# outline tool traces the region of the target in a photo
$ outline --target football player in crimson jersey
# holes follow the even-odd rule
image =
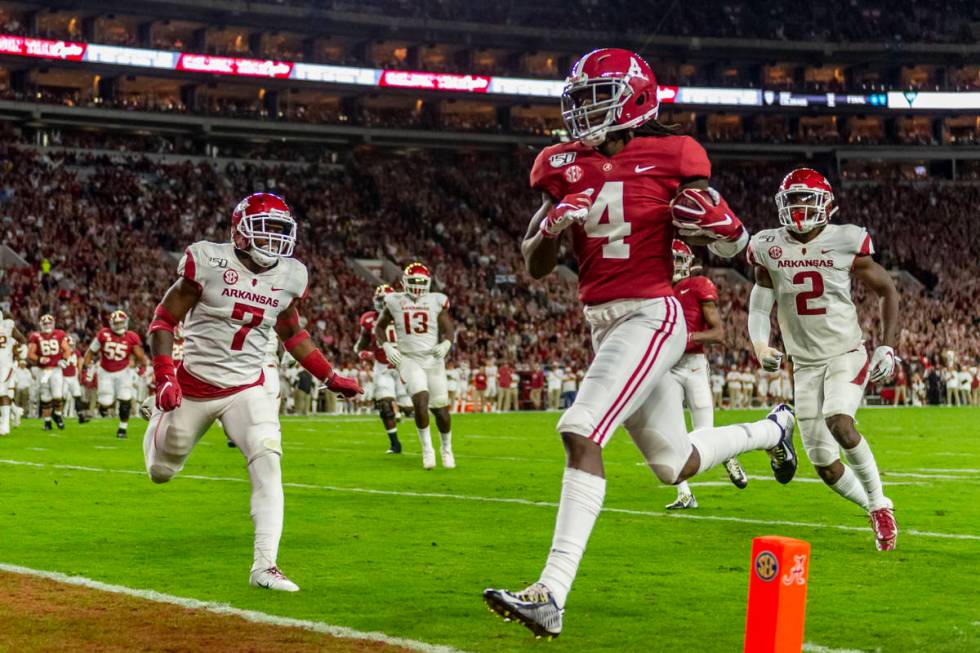
[[[73,398],[75,411],[80,424],[86,423],[90,419],[85,408],[82,398],[82,390],[80,382],[80,363],[84,357],[77,347],[77,341],[74,335],[68,335],[68,339],[71,355],[62,361],[62,372],[64,380],[63,396]]]
[[[136,333],[128,329],[129,319],[124,311],[116,310],[109,317],[109,328],[103,327],[96,334],[84,356],[83,369],[88,369],[95,355],[99,356],[98,390],[97,397],[100,413],[103,418],[118,400],[119,422],[116,434],[117,438],[127,438],[128,420],[131,412],[134,395],[134,371],[130,366],[131,356],[142,370],[147,366],[148,362],[142,347],[142,341]]]
[[[706,243],[716,254],[732,257],[749,241],[747,232],[722,197],[707,185],[711,167],[702,146],[689,137],[677,135],[656,121],[658,110],[657,84],[651,67],[634,52],[607,48],[587,54],[575,64],[565,84],[562,100],[563,119],[574,141],[547,147],[538,155],[531,173],[531,186],[542,192],[542,203],[531,222],[521,248],[529,274],[539,279],[555,269],[564,232],[568,232],[579,270],[579,292],[592,333],[595,355],[572,406],[563,414],[558,425],[566,450],[566,465],[552,548],[540,580],[521,592],[489,589],[483,594],[490,608],[504,616],[521,622],[539,636],[556,636],[561,632],[564,604],[606,492],[601,452],[619,425],[623,423],[654,473],[664,484],[675,484],[743,452],[768,448],[777,480],[788,482],[795,473],[796,457],[792,448],[793,414],[787,406],[779,406],[762,422],[686,432],[681,386],[669,371],[681,360],[687,343],[687,331],[679,301],[673,296],[671,243],[676,231],[687,241]]]
[[[44,430],[52,430],[52,420],[59,429],[65,429],[61,413],[63,398],[63,379],[61,362],[70,356],[71,351],[66,334],[63,330],[55,328],[55,319],[51,314],[45,314],[40,319],[40,330],[29,335],[28,360],[41,369],[39,380],[40,391],[39,396]]]
[[[390,363],[384,350],[375,337],[374,330],[379,314],[385,309],[385,297],[395,291],[389,284],[380,284],[375,290],[373,301],[374,310],[367,311],[359,318],[360,332],[358,340],[355,344],[354,351],[362,361],[374,361],[372,376],[374,386],[373,399],[390,442],[388,454],[399,454],[403,451],[398,437],[395,405],[399,375],[397,369]],[[388,326],[388,339],[393,341],[395,338],[393,326]]]
[[[777,317],[785,349],[792,359],[795,400],[804,446],[821,479],[834,491],[868,511],[878,550],[894,549],[898,532],[891,501],[885,496],[876,462],[868,443],[855,428],[855,418],[867,381],[886,384],[892,377],[898,360],[893,349],[898,333],[898,293],[888,272],[873,260],[874,247],[869,232],[861,226],[829,224],[838,207],[830,183],[816,170],[801,168],[788,173],[775,196],[781,228],[761,231],[752,238],[748,258],[755,266],[755,283],[750,296],[748,330],[758,358],[765,369],[776,370],[783,354],[769,345],[771,309],[777,303]],[[852,276],[859,279],[881,298],[882,339],[869,360],[851,293]],[[849,466],[840,461],[840,448]]]
[[[717,305],[718,294],[715,285],[707,276],[697,275],[692,277],[693,252],[687,244],[679,240],[674,240],[672,246],[674,269],[674,293],[681,305],[687,326],[688,342],[684,354],[671,372],[683,388],[684,398],[692,416],[692,426],[694,430],[713,426],[713,398],[710,385],[708,364],[704,352],[704,344],[721,344],[724,340],[724,326]],[[677,484],[678,497],[675,501],[667,505],[667,510],[696,508],[698,504],[686,480]],[[725,460],[725,467],[732,482],[741,489],[747,487],[748,477],[735,457]]]
[[[281,197],[259,192],[244,198],[232,212],[230,243],[197,242],[188,247],[178,265],[178,277],[156,309],[149,331],[156,387],[154,408],[144,438],[144,453],[147,472],[154,483],[166,483],[181,470],[192,449],[217,418],[246,460],[251,484],[251,515],[255,526],[254,553],[249,579],[252,586],[293,592],[300,589],[277,568],[276,561],[283,524],[284,501],[281,474],[281,438],[277,407],[263,387],[263,364],[267,343],[274,331],[295,360],[331,390],[352,398],[362,391],[355,381],[337,375],[306,331],[300,328],[298,306],[307,293],[308,273],[305,265],[292,257],[297,227],[290,208]],[[184,359],[176,368],[172,359],[175,326],[182,321],[185,340]]]
[[[452,446],[451,421],[449,407],[448,381],[445,365],[445,359],[452,345],[455,329],[448,310],[449,300],[444,293],[430,292],[432,279],[428,267],[418,262],[407,265],[402,276],[403,292],[386,294],[384,307],[377,319],[374,329],[376,341],[381,343],[388,361],[395,365],[406,386],[414,408],[414,416],[422,453],[423,469],[433,469],[436,464],[435,452],[431,441],[429,411],[435,416],[441,442],[440,453],[443,467],[449,469],[456,467]],[[396,340],[390,340],[389,326],[394,326]]]

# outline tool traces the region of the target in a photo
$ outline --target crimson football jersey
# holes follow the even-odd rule
[[[377,320],[378,315],[376,311],[370,310],[361,315],[359,322],[361,327],[369,333],[370,337],[370,349],[373,353],[376,361],[382,364],[391,366],[383,347],[378,344],[374,334],[374,330]],[[393,325],[390,324],[387,330],[390,342],[395,340]]]
[[[141,345],[141,340],[135,332],[128,330],[123,335],[117,334],[108,328],[102,327],[89,347],[92,352],[101,352],[100,359],[100,368],[107,372],[117,372],[128,367],[129,363],[129,358],[135,347]]]
[[[72,352],[70,356],[67,359],[67,364],[63,369],[63,377],[70,378],[76,376],[78,371],[78,366],[85,356],[78,350]]]
[[[63,357],[63,353],[61,343],[65,340],[66,336],[65,332],[60,329],[54,329],[50,334],[44,334],[37,332],[30,333],[29,342],[35,344],[38,354],[38,366],[48,368],[59,367],[59,362]],[[43,358],[47,358],[47,362],[39,362]]]
[[[578,142],[557,144],[543,149],[535,161],[531,174],[530,185],[558,201],[568,194],[591,191],[592,206],[585,226],[575,224],[569,228],[579,269],[579,296],[584,305],[594,305],[621,299],[653,298],[671,295],[673,270],[671,243],[675,233],[669,207],[681,184],[692,179],[710,177],[710,164],[703,148],[688,136],[638,137],[631,139],[620,152],[610,158]]]
[[[686,322],[688,334],[706,330],[702,306],[702,303],[707,302],[718,301],[717,289],[711,280],[705,276],[685,277],[674,286],[674,293],[681,304]],[[689,341],[686,348],[685,353],[703,353],[704,348],[702,343],[693,343]]]

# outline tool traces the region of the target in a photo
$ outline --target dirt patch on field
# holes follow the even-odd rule
[[[58,583],[52,580],[0,572],[0,652],[25,653],[60,651],[66,653],[84,652],[237,653],[304,653],[312,651],[334,653],[406,653],[408,649],[377,642],[337,638],[297,628],[252,623],[236,616],[228,616],[135,598],[119,594]]]

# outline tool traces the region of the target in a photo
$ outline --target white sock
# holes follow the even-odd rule
[[[424,428],[417,428],[420,444],[423,452],[433,451],[430,433],[430,427],[426,427]]]
[[[678,497],[685,494],[690,495],[691,491],[687,481],[682,481],[676,484]]]
[[[128,428],[128,422],[119,422],[118,428],[121,430],[127,430]]]
[[[781,436],[781,428],[771,420],[765,419],[756,422],[720,427],[709,428],[692,431],[689,435],[700,456],[699,473],[747,451],[770,449],[778,443]]]
[[[844,455],[846,460],[853,469],[855,474],[860,481],[868,496],[868,510],[874,510],[891,505],[883,494],[883,490],[879,472],[874,456],[866,440],[862,437],[858,445],[851,449],[844,449]]]
[[[559,607],[564,606],[594,524],[603,504],[606,482],[604,478],[571,468],[566,468],[563,476],[561,497],[556,522],[552,546],[540,580],[552,592]]]
[[[11,411],[9,405],[0,406],[0,435],[7,435],[10,431],[10,415]]]
[[[447,450],[451,450],[452,446],[452,435],[451,431],[444,433],[440,432],[441,444],[442,449]]]
[[[275,566],[283,527],[284,499],[281,476],[280,455],[271,453],[262,456],[252,462],[248,467],[252,487],[251,500],[251,516],[255,527],[254,552],[252,570],[265,569]]]
[[[867,511],[868,507],[868,496],[864,488],[855,474],[849,466],[843,465],[844,472],[838,481],[828,487],[846,499],[855,503]]]

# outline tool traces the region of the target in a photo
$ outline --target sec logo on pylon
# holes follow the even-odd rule
[[[772,581],[778,575],[779,565],[778,560],[774,554],[768,551],[762,551],[756,557],[754,563],[754,567],[757,577],[766,582]]]

